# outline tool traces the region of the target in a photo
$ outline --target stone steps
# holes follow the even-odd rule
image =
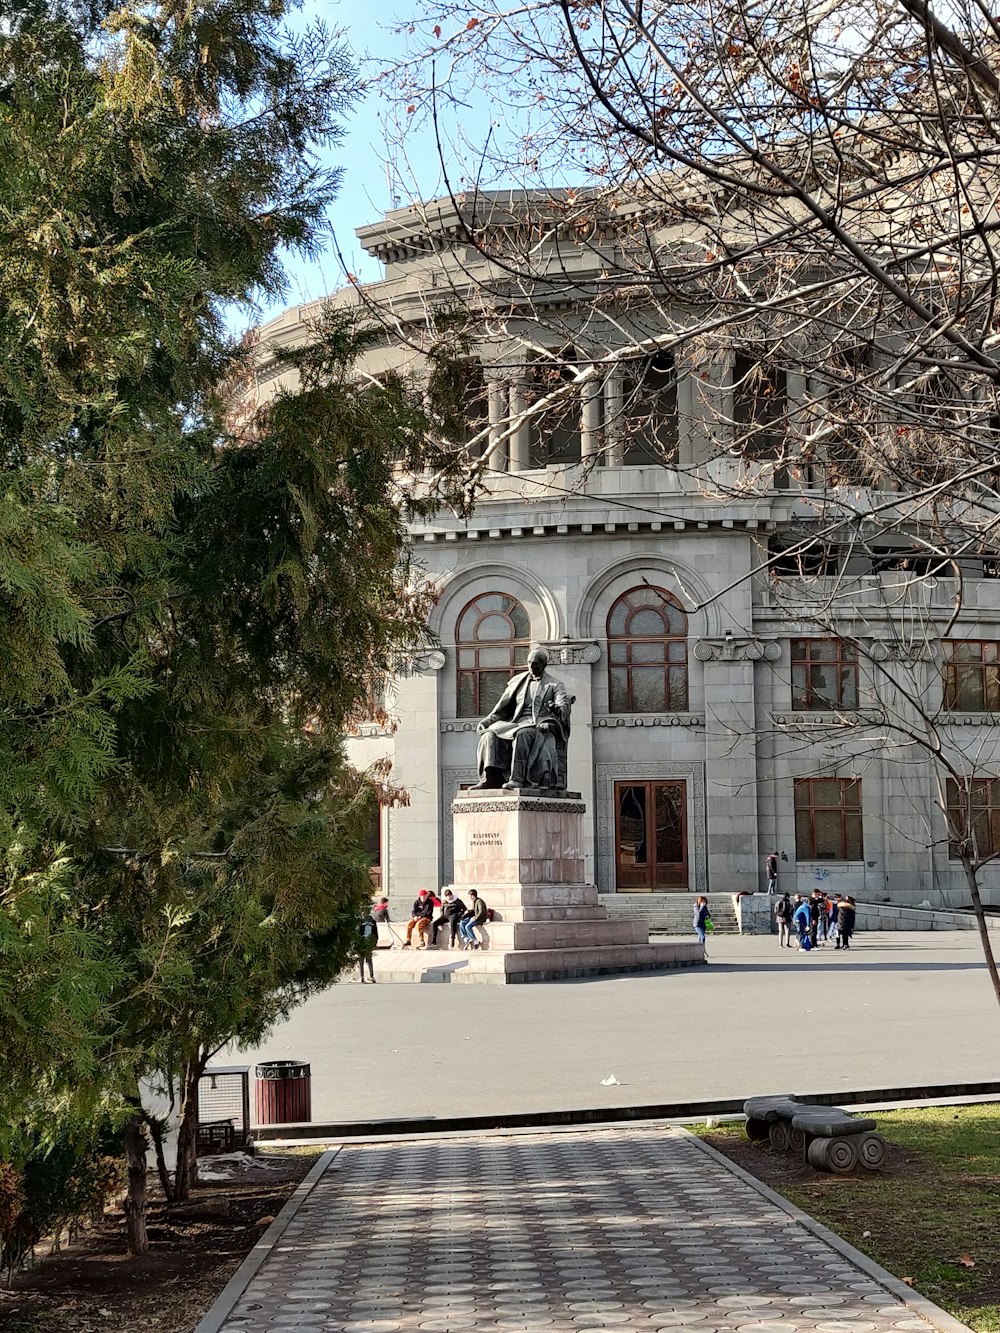
[[[580,977],[663,971],[705,963],[704,950],[694,941],[667,941],[639,944],[506,951],[396,950],[378,952],[375,965],[378,982],[476,984],[511,984],[553,981]]]
[[[667,894],[616,894],[600,894],[600,899],[612,919],[629,918],[643,920],[652,933],[683,936],[692,934],[693,906],[695,895],[689,893]],[[717,934],[739,934],[739,928],[732,896],[728,894],[708,894],[709,912]]]

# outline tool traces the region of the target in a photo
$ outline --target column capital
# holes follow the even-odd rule
[[[549,665],[568,666],[595,665],[601,658],[601,649],[595,640],[575,640],[565,638],[555,641],[543,641],[538,645],[544,648],[549,655]]]
[[[703,662],[751,662],[763,660],[775,663],[781,656],[780,646],[776,639],[747,634],[726,634],[719,636],[700,637],[694,644],[693,654],[696,659]]]

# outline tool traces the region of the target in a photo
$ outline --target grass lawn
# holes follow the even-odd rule
[[[750,1143],[740,1126],[700,1131],[711,1144],[889,1270],[980,1333],[1000,1333],[1000,1104],[903,1110],[876,1114],[880,1130],[890,1146],[887,1168],[879,1174],[865,1172],[844,1176],[815,1172],[792,1154],[775,1154],[767,1144]]]

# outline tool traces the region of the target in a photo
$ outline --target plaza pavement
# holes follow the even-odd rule
[[[700,1333],[934,1333],[961,1333],[964,1327],[730,1169],[683,1132],[658,1127],[557,1133],[345,1145],[277,1224],[201,1324],[197,1333],[275,1333],[291,1329],[354,1333]]]
[[[828,947],[807,955],[778,948],[776,937],[711,937],[709,966],[659,974],[504,987],[358,984],[355,974],[297,1010],[256,1051],[222,1051],[215,1065],[288,1057],[312,1063],[313,1121],[329,1122],[659,1104],[788,1091],[803,1093],[1000,1079],[999,1015],[975,932],[859,933],[847,955]],[[618,1085],[601,1086],[613,1074]]]

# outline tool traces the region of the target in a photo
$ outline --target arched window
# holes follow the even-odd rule
[[[677,599],[665,590],[645,585],[628,591],[615,601],[608,618],[609,676],[609,704],[611,713],[634,713],[684,711],[688,705],[687,674],[687,616]]]
[[[496,705],[513,671],[526,665],[530,641],[530,626],[526,611],[516,599],[504,593],[493,592],[481,595],[467,605],[459,617],[456,635],[458,717],[483,717]]]

